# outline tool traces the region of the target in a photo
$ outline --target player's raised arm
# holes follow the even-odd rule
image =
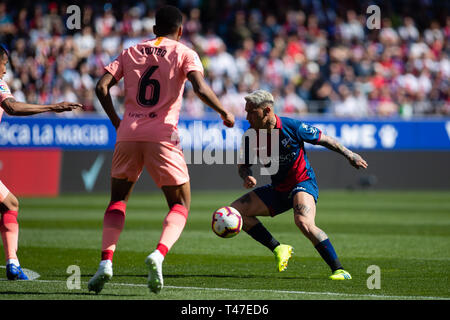
[[[322,133],[319,140],[315,144],[321,145],[331,150],[339,153],[345,156],[349,161],[352,166],[358,169],[362,168],[366,169],[368,166],[367,162],[358,154],[353,152],[341,144],[334,138],[326,135]]]
[[[109,118],[115,128],[118,129],[120,124],[121,120],[118,115],[114,108],[112,100],[110,93],[110,88],[115,85],[117,81],[111,73],[106,72],[100,79],[97,83],[95,91],[98,98],[102,106]]]
[[[192,83],[194,91],[199,98],[206,104],[219,113],[224,122],[225,125],[229,127],[233,127],[235,122],[234,115],[223,108],[220,101],[216,95],[204,80],[203,76],[200,72],[196,71],[190,71],[187,76],[188,80]]]
[[[1,106],[7,114],[17,116],[25,116],[37,114],[50,111],[57,112],[71,111],[71,110],[82,107],[82,105],[78,103],[66,102],[62,102],[54,104],[46,105],[30,104],[16,101],[14,98],[7,98],[2,102]]]
[[[7,114],[17,116],[27,116],[50,111],[59,112],[70,111],[74,109],[82,106],[81,104],[69,102],[62,102],[54,104],[44,105],[36,104],[32,104],[21,102],[16,101],[10,91],[7,84],[2,79],[6,71],[6,66],[9,61],[9,54],[3,45],[0,44],[0,97],[1,107]]]

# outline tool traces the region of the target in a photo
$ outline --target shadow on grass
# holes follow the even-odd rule
[[[34,292],[26,291],[28,292],[12,291],[0,291],[0,295],[27,295],[25,296],[34,295],[46,296],[51,295],[72,296],[84,296],[89,297],[87,296],[94,297],[99,296],[120,297],[128,296],[129,297],[136,297],[140,295],[128,294],[111,294],[103,293],[99,295],[93,293],[81,292]]]
[[[237,275],[235,274],[231,275],[215,274],[217,275],[211,274],[180,274],[174,275],[168,274],[164,274],[164,279],[171,278],[214,278],[237,279],[260,279],[265,281],[269,279],[274,279],[281,280],[279,279],[292,280],[297,280],[304,279],[310,280],[316,277],[294,276],[279,276],[269,277],[266,275]],[[118,274],[120,275],[115,274],[113,278],[119,278],[140,277],[147,278],[148,274],[143,275],[135,274]],[[317,277],[317,279],[321,279],[324,277]]]

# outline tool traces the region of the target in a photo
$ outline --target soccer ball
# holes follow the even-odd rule
[[[213,213],[212,220],[212,230],[220,237],[226,238],[230,238],[235,236],[241,231],[242,227],[242,218],[239,212],[233,207],[226,206],[218,209]]]

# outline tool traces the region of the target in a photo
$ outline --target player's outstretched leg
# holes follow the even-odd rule
[[[238,210],[241,214],[243,219],[243,230],[254,239],[269,249],[274,254],[277,265],[276,267],[279,272],[285,271],[287,268],[288,262],[292,255],[293,249],[291,245],[282,244],[277,240],[273,236],[264,226],[256,216],[270,216],[269,210],[260,197],[264,197],[264,193],[271,192],[271,188],[262,187],[258,189],[260,194],[258,195],[253,191],[246,194],[232,203],[231,206]]]
[[[313,196],[305,192],[298,192],[294,197],[294,219],[297,226],[302,232],[312,243],[322,258],[328,265],[333,273],[328,279],[335,280],[346,280],[351,279],[351,275],[346,271],[343,268],[339,260],[334,248],[325,232],[323,231],[315,225],[316,208]]]
[[[19,227],[17,219],[19,206],[17,198],[11,193],[8,190],[0,180],[0,231],[4,249],[6,260],[6,275],[8,280],[30,280],[21,268],[17,255],[18,243]]]

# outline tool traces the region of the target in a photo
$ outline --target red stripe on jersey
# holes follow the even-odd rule
[[[292,166],[289,170],[284,181],[279,184],[275,187],[275,190],[282,192],[292,191],[291,190],[294,186],[300,182],[307,180],[310,178],[307,173],[306,166],[306,162],[304,159],[304,150],[300,149],[299,155]]]

